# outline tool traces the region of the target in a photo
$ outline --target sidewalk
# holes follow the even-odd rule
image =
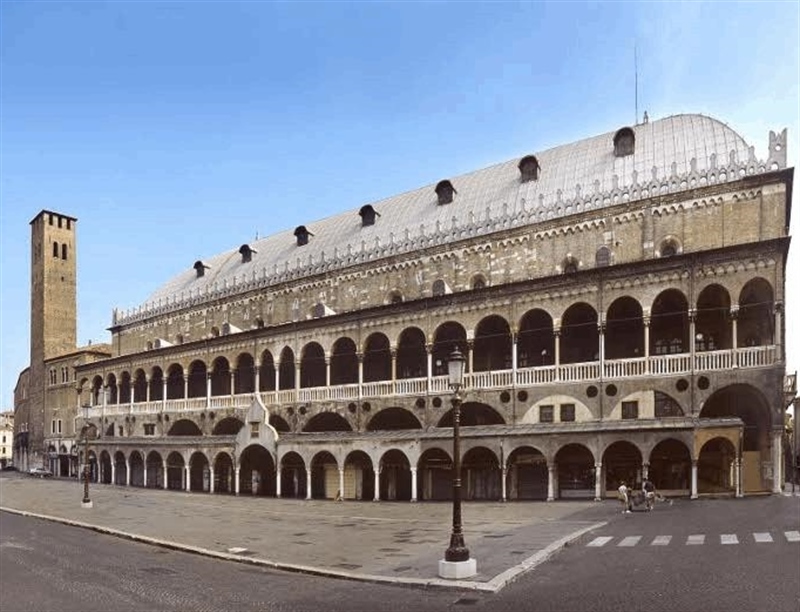
[[[463,507],[465,541],[477,563],[478,574],[469,580],[457,581],[438,579],[438,563],[448,545],[452,519],[451,502],[346,502],[295,500],[193,493],[92,484],[90,494],[94,508],[81,509],[82,485],[74,480],[34,479],[23,474],[0,475],[0,509],[72,524],[162,546],[281,569],[362,580],[497,591],[524,571],[531,569],[569,542],[604,524],[603,517],[615,514],[616,506],[585,501],[496,503],[492,502],[465,502]]]

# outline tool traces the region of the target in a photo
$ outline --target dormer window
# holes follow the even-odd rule
[[[308,243],[309,236],[313,236],[314,234],[307,230],[307,228],[303,225],[296,227],[294,233],[297,242],[297,246],[302,246]]]
[[[520,171],[520,178],[521,182],[537,181],[539,177],[540,167],[537,158],[533,154],[522,158],[519,163],[518,167]]]
[[[257,252],[247,244],[244,244],[240,247],[239,252],[242,258],[242,263],[252,262],[252,255]]]
[[[435,190],[439,205],[444,205],[452,203],[454,194],[457,193],[452,184],[449,180],[442,180],[436,185]]]
[[[630,127],[626,127],[619,130],[614,137],[614,155],[617,157],[622,157],[632,155],[635,149],[635,136],[633,131]]]
[[[374,209],[371,205],[366,205],[361,207],[359,214],[361,217],[362,223],[362,227],[374,225],[376,216],[381,216]]]
[[[198,259],[193,266],[196,272],[196,278],[203,277],[206,269],[210,267],[202,261]]]
[[[672,257],[678,255],[681,251],[680,246],[676,240],[672,238],[666,238],[661,244],[658,255],[661,257]]]
[[[563,274],[573,274],[577,272],[579,268],[579,262],[575,257],[571,255],[567,255],[563,263]]]

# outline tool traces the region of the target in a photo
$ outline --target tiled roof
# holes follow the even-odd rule
[[[614,156],[613,132],[535,153],[540,169],[538,181],[521,182],[517,158],[464,175],[448,178],[457,192],[452,203],[438,206],[433,184],[370,204],[379,215],[374,225],[362,227],[359,207],[322,220],[301,219],[301,223],[313,234],[306,245],[298,247],[293,227],[249,244],[254,251],[250,262],[243,262],[239,243],[224,253],[201,259],[207,267],[199,278],[190,259],[186,261],[185,271],[158,288],[142,307],[123,313],[115,313],[115,325],[207,300],[358,263],[496,231],[503,228],[530,224],[585,210],[639,199],[654,193],[677,192],[707,182],[734,180],[742,172],[756,173],[774,169],[755,159],[753,149],[732,129],[711,117],[686,113],[634,126],[636,152],[626,157]]]

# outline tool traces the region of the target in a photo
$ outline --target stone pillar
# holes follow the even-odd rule
[[[307,474],[306,487],[306,499],[311,501],[312,497],[312,472],[311,467],[307,467],[306,470]]]
[[[731,306],[730,314],[732,327],[732,335],[733,361],[733,367],[738,368],[739,359],[738,356],[738,316],[739,308],[738,304]]]
[[[211,405],[212,379],[212,377],[210,373],[206,373],[206,409],[210,409]]]
[[[126,483],[125,481],[126,486],[130,486],[131,482],[131,471],[130,462],[129,458],[125,457],[126,477]]]
[[[468,371],[471,375],[474,371],[474,339],[472,339],[467,341],[468,361]]]
[[[373,501],[377,502],[380,501],[380,468],[374,471],[374,496]]]
[[[691,492],[690,499],[698,499],[698,483],[697,479],[698,471],[698,464],[697,460],[692,460],[691,477]]]
[[[782,330],[783,304],[780,300],[774,303],[774,329],[772,343],[777,346],[782,346]],[[780,359],[782,356],[780,350],[776,358]]]
[[[215,492],[214,481],[214,469],[212,465],[209,465],[209,493],[213,494]]]
[[[696,309],[690,308],[688,312],[689,324],[689,341],[690,363],[690,371],[694,372],[696,368],[695,358],[696,352],[696,344],[697,340],[696,335]],[[694,406],[692,408],[694,411]]]
[[[397,380],[397,355],[398,351],[396,347],[390,349],[391,361],[391,379],[393,383]]]
[[[240,494],[240,467],[236,466],[234,469],[234,491],[237,496]]]
[[[330,387],[331,385],[331,372],[330,359],[327,355],[325,359],[326,381],[326,387]]]
[[[168,387],[167,382],[167,377],[168,376],[164,375],[162,381],[162,412],[166,410],[167,392]]]
[[[643,317],[644,331],[644,347],[645,369],[645,373],[648,374],[650,373],[650,327],[651,319],[649,314]]]
[[[147,462],[145,457],[145,460],[143,464],[143,487],[147,489]]]
[[[102,399],[102,406],[104,409],[107,407],[108,393],[108,386],[103,386],[102,391],[103,396]]]
[[[518,335],[516,331],[512,331],[511,335],[512,341],[512,369],[513,375],[512,379],[515,385],[517,381],[516,377],[516,373],[518,368]]]
[[[183,399],[186,400],[188,399],[188,374],[184,374],[183,377],[184,388]]]
[[[110,462],[111,468],[111,483],[112,485],[116,485],[116,463],[112,456],[111,464]]]
[[[281,498],[282,494],[281,490],[282,472],[282,468],[279,463],[276,470],[276,498]]]
[[[555,360],[554,364],[556,369],[556,375],[555,373],[556,380],[560,379],[559,369],[560,365],[560,341],[561,331],[560,327],[554,329],[554,342],[555,354],[554,358]]]
[[[601,320],[597,327],[598,331],[598,358],[600,365],[600,379],[605,378],[604,366],[605,356],[605,332],[606,324],[604,319],[604,315],[601,314]]]
[[[431,386],[431,381],[433,373],[433,365],[432,361],[433,353],[433,343],[426,343],[425,347],[426,351],[427,371],[427,388],[430,392]]]
[[[645,462],[643,462],[642,467],[642,480],[645,480],[649,478],[649,463]]]
[[[276,362],[274,365],[274,388],[276,392],[280,389],[280,363]]]
[[[253,367],[254,373],[254,391],[257,393],[261,392],[260,391],[260,367],[256,366]]]
[[[165,459],[163,466],[163,481],[162,485],[164,490],[168,489],[168,469],[167,464]]]
[[[772,452],[773,474],[773,484],[772,493],[782,493],[782,483],[783,479],[782,475],[783,469],[783,452],[782,445],[783,439],[781,431],[773,431],[772,436]]]
[[[343,500],[345,496],[344,485],[344,474],[345,472],[344,467],[340,467],[338,471],[339,473],[339,490],[337,498]]]
[[[359,401],[364,393],[362,389],[364,380],[364,372],[363,368],[364,354],[363,352],[357,352],[356,356],[358,361],[358,395]]]
[[[235,370],[230,370],[230,394],[232,398],[235,394],[236,389],[235,388]]]
[[[602,497],[602,463],[595,463],[595,494],[594,501],[601,501]]]
[[[555,465],[547,465],[548,473],[547,501],[554,501],[555,483]]]
[[[410,467],[411,473],[411,497],[410,502],[418,502],[417,483],[417,467]]]
[[[734,464],[734,474],[736,490],[735,496],[738,498],[742,497],[741,476],[741,461],[737,458]]]
[[[501,479],[501,501],[506,503],[507,499],[507,467],[505,464],[502,466]],[[513,344],[516,346],[516,343]]]
[[[147,376],[145,376],[145,392],[146,396],[145,399],[146,403],[150,403],[150,378]]]
[[[185,489],[188,493],[191,489],[190,468],[190,467],[189,463],[184,466]]]
[[[301,375],[301,365],[298,360],[295,364],[295,380],[294,389],[296,392],[300,389]]]

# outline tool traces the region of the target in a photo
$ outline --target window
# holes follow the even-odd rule
[[[62,244],[61,247],[61,256],[63,260],[67,260],[67,250],[68,248],[66,244]]]
[[[680,252],[680,247],[677,241],[671,238],[670,238],[663,241],[660,247],[659,251],[660,257],[672,257],[676,255]]]
[[[251,438],[258,438],[259,436],[259,424],[258,422],[254,422],[250,424],[250,432]]]
[[[537,160],[535,156],[529,155],[521,159],[517,168],[520,170],[520,177],[521,183],[538,180],[540,168]]]
[[[144,435],[148,436],[152,436],[155,435],[155,424],[149,423],[148,424],[144,424]]]
[[[634,154],[635,144],[635,136],[633,131],[630,127],[626,127],[619,130],[614,137],[614,154],[618,157],[622,157]]]
[[[403,302],[403,296],[401,292],[396,290],[392,291],[389,298],[389,302],[392,304],[398,304]]]
[[[570,274],[574,273],[578,271],[578,262],[576,258],[571,255],[567,255],[563,262],[563,274]]]
[[[62,228],[62,217],[59,216],[57,220],[58,222],[58,228]]]
[[[244,244],[240,247],[239,252],[241,254],[242,260],[241,258],[242,263],[247,263],[252,261],[252,256],[256,251],[247,244]]]
[[[62,433],[62,421],[63,420],[59,419],[57,421],[57,433],[60,434]]]
[[[638,401],[622,401],[622,419],[638,419]]]
[[[56,421],[54,418],[51,422],[51,434],[55,434],[56,432]]]
[[[57,375],[56,368],[50,368],[48,373],[49,375],[49,385],[53,385],[57,384]]]
[[[596,267],[606,267],[610,265],[610,250],[605,246],[601,246],[596,253]]]
[[[49,214],[49,225],[53,225],[53,214]]]
[[[575,404],[560,404],[560,422],[575,422]]]
[[[554,423],[554,405],[541,405],[539,408],[539,421],[542,423]]]
[[[473,279],[472,288],[477,290],[478,289],[484,289],[486,286],[486,282],[484,278],[482,276],[478,275]]]
[[[432,290],[432,294],[436,297],[444,295],[446,290],[446,286],[444,280],[438,279],[433,283]]]
[[[662,392],[656,391],[654,394],[655,404],[654,409],[656,418],[683,416],[683,411],[679,404],[670,396]]]
[[[53,245],[53,257],[56,257],[56,259],[59,255],[59,246],[57,242],[54,242]]]
[[[442,180],[436,185],[435,190],[437,197],[438,205],[444,205],[452,203],[454,194],[457,193],[450,181],[446,180]]]

